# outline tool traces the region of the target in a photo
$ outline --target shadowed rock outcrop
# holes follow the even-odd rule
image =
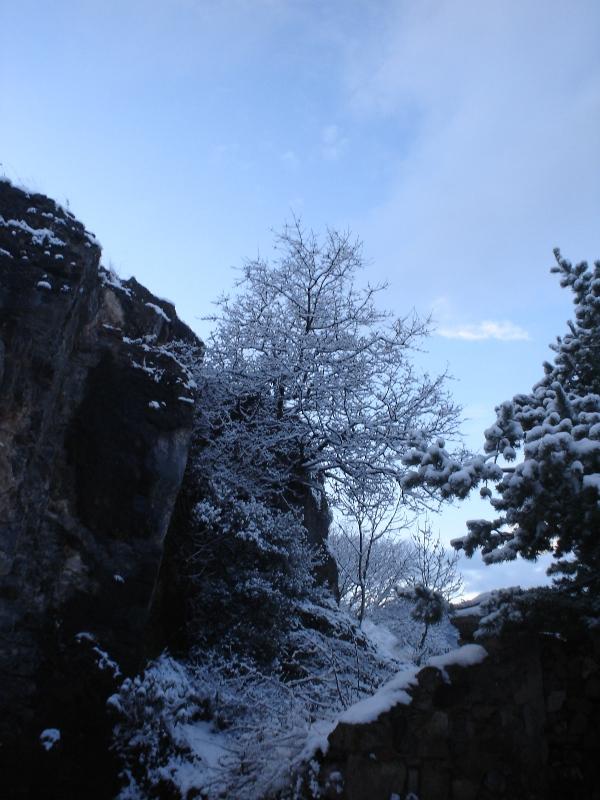
[[[201,343],[177,317],[173,305],[155,297],[133,279],[123,282],[100,266],[99,244],[71,214],[44,196],[27,193],[0,181],[0,739],[0,767],[17,771],[19,762],[29,764],[18,796],[52,797],[43,763],[46,752],[39,739],[42,729],[59,729],[62,738],[52,747],[72,754],[62,763],[62,797],[76,796],[92,741],[85,734],[86,726],[101,738],[103,706],[118,671],[135,671],[144,653],[145,630],[172,510],[184,475],[193,420],[194,386],[185,364],[201,355]],[[98,794],[85,796],[111,797],[98,768]]]

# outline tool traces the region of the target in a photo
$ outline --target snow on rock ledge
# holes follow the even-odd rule
[[[381,687],[373,696],[366,698],[351,706],[340,716],[339,722],[347,724],[366,724],[376,721],[380,715],[389,711],[397,704],[409,705],[412,699],[409,690],[419,685],[418,676],[422,668],[414,667],[401,672]],[[446,666],[470,666],[481,662],[487,655],[485,648],[476,644],[468,644],[449,652],[438,656],[431,657],[426,665],[440,669],[447,680]]]
[[[436,667],[443,670],[447,667],[452,666],[460,666],[465,667],[480,663],[487,657],[487,652],[483,646],[476,644],[467,644],[455,650],[436,656],[431,657],[427,663],[430,666]]]
[[[407,690],[418,684],[417,677],[420,668],[414,668],[401,672],[383,686],[372,696],[364,699],[349,707],[339,718],[340,723],[356,725],[374,722],[382,714],[387,712],[398,704],[408,705],[412,699]]]

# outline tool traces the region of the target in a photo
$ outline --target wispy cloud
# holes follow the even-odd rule
[[[281,156],[281,161],[288,167],[292,169],[297,169],[300,163],[300,160],[297,154],[292,150],[286,150]]]
[[[449,326],[445,326],[437,330],[437,334],[445,338],[465,340],[466,341],[479,341],[492,339],[502,341],[517,341],[528,340],[530,337],[527,331],[521,327],[509,321],[492,321],[489,320],[474,324]]]
[[[347,144],[347,138],[343,136],[338,126],[333,124],[325,126],[321,132],[321,152],[324,158],[332,160],[338,159],[342,154]]]
[[[600,199],[596,177],[600,170],[600,58],[591,38],[598,27],[600,5],[589,0],[550,4],[537,0],[529,2],[478,3],[473,0],[440,0],[434,3],[387,3],[386,29],[348,60],[347,81],[351,105],[358,117],[383,124],[393,120],[405,134],[396,164],[390,160],[388,174],[395,176],[385,199],[360,226],[361,234],[370,245],[374,261],[382,263],[390,252],[396,262],[416,265],[402,286],[414,296],[424,292],[423,270],[428,270],[430,287],[466,302],[484,304],[492,286],[496,301],[508,309],[526,295],[541,304],[555,286],[546,275],[555,242],[574,260],[593,257],[597,250],[597,221]]]

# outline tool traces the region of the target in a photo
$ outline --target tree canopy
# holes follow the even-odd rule
[[[356,281],[363,262],[361,243],[345,233],[330,230],[320,239],[296,220],[275,237],[275,261],[258,258],[245,262],[235,295],[219,300],[213,335],[209,339],[204,370],[205,392],[217,395],[209,404],[205,424],[220,435],[207,438],[207,447],[212,448],[214,483],[246,488],[251,495],[261,486],[275,492],[299,474],[317,489],[324,480],[332,493],[387,488],[392,495],[408,471],[403,459],[415,440],[426,441],[456,432],[459,412],[446,390],[446,375],[430,376],[415,370],[411,357],[427,332],[427,324],[413,314],[399,319],[377,307],[375,299],[384,286],[359,288]],[[405,502],[415,505],[432,493],[428,486],[405,487]],[[236,470],[230,470],[231,459],[221,458],[224,450],[235,454]]]

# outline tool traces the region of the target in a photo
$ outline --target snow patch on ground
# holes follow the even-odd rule
[[[403,646],[399,641],[398,636],[391,632],[391,631],[385,624],[377,624],[370,619],[365,619],[361,626],[363,631],[377,650],[378,652],[387,657],[395,659],[402,655]]]
[[[195,723],[179,724],[174,727],[174,741],[186,750],[188,754],[185,759],[174,757],[161,770],[165,778],[169,778],[180,790],[184,798],[192,790],[201,791],[208,788],[218,780],[219,772],[225,765],[230,754],[227,736],[222,732],[217,731],[211,722],[201,721]]]
[[[414,606],[409,600],[398,598],[375,610],[364,620],[361,627],[381,656],[385,658],[391,658],[409,665],[418,662],[423,663],[428,658],[455,649],[458,645],[459,633],[446,614],[439,624],[430,626],[422,647],[421,641],[425,625],[416,621],[410,616]]]

